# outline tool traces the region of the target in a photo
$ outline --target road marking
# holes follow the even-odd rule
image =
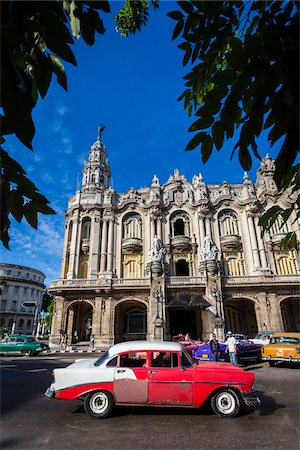
[[[0,364],[0,368],[4,368],[17,367],[17,365],[15,364]]]

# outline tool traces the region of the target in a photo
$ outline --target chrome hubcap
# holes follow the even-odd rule
[[[235,407],[235,400],[233,396],[229,393],[221,393],[217,398],[216,405],[219,411],[223,414],[230,414],[234,411]]]
[[[106,394],[102,392],[98,392],[100,393],[96,393],[91,397],[90,402],[90,406],[92,411],[96,414],[100,414],[106,411],[107,407],[108,409],[109,402],[108,398]]]

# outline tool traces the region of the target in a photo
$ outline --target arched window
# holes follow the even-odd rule
[[[191,236],[190,223],[190,219],[187,213],[186,213],[182,211],[176,211],[171,215],[170,220],[170,231],[171,237],[180,236],[185,236],[189,237]]]
[[[0,327],[5,327],[5,320],[2,316],[0,319]]]
[[[123,221],[123,226],[122,235],[124,239],[129,238],[135,238],[142,239],[142,220],[141,216],[137,213],[129,213],[124,216]]]
[[[141,309],[136,308],[129,311],[123,316],[123,333],[130,334],[130,333],[137,334],[139,333],[144,334],[146,331],[146,316],[145,312]]]
[[[296,258],[293,252],[294,251],[275,251],[274,253],[276,269],[278,275],[287,275],[298,274],[298,270]]]
[[[21,328],[23,328],[24,324],[24,319],[21,318],[19,321],[18,327]]]
[[[219,213],[219,219],[220,234],[221,236],[234,235],[240,235],[239,230],[238,218],[235,212],[231,210],[224,210]]]
[[[282,217],[280,216],[278,216],[275,222],[272,226],[269,232],[272,237],[272,235],[281,234],[285,234],[289,232],[289,228],[287,223],[284,223],[284,221]]]
[[[136,255],[132,254],[134,255],[124,255],[123,258],[123,277],[126,278],[142,278],[142,269],[143,265],[142,260],[142,255]]]
[[[181,259],[177,261],[175,265],[176,271],[176,276],[189,276],[189,265],[187,261],[182,259]]]
[[[225,263],[225,272],[227,276],[244,276],[245,274],[243,255],[241,252],[227,252],[229,253],[224,253]]]
[[[78,278],[87,278],[88,268],[88,259],[87,261],[88,256],[86,255],[81,255],[81,259],[79,265],[79,271]]]
[[[27,322],[27,328],[30,328],[31,326],[31,319],[28,319]]]
[[[90,233],[91,221],[88,217],[88,219],[84,219],[82,225],[82,239],[90,239]]]

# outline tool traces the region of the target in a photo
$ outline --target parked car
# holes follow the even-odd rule
[[[269,344],[270,340],[270,337],[275,333],[270,331],[271,332],[261,332],[257,334],[254,338],[248,339],[253,343],[260,344],[264,346],[265,345]]]
[[[258,362],[261,361],[262,356],[261,351],[261,344],[255,344],[245,339],[240,339],[240,340],[236,338],[237,346],[237,359],[238,363],[245,361],[249,361],[254,360]],[[193,352],[193,357],[198,360],[204,360],[208,361],[212,359],[212,355],[209,342],[197,348]],[[220,361],[229,361],[229,357],[228,353],[225,353],[226,345],[224,342],[219,342],[220,346]]]
[[[35,340],[32,336],[24,335],[14,335],[16,334],[6,337],[0,341],[0,352],[20,352],[26,356],[37,355],[41,352],[49,349],[49,346],[45,343]]]
[[[237,415],[242,405],[253,406],[259,405],[260,401],[256,393],[253,389],[254,374],[227,363],[209,363],[205,362],[195,363],[180,344],[172,342],[148,341],[130,341],[114,345],[98,359],[80,359],[65,368],[58,368],[54,370],[54,378],[52,383],[45,393],[46,397],[67,400],[80,399],[84,401],[84,407],[87,414],[94,418],[105,418],[110,414],[114,405],[159,406],[176,406],[194,408],[198,408],[209,399],[213,410],[218,415],[224,417],[233,417]]]
[[[292,332],[286,332],[282,333],[277,333],[273,334],[270,340],[269,344],[263,347],[262,358],[264,361],[268,361],[270,366],[274,366],[278,362],[283,361],[300,364],[300,333]]]
[[[204,344],[203,343],[203,342],[199,340],[196,340],[192,339],[189,337],[181,335],[177,335],[172,337],[172,341],[180,343],[185,349],[190,356],[192,356],[195,349]]]

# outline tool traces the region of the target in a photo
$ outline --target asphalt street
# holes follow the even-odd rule
[[[255,386],[258,390],[262,403],[261,407],[248,409],[246,413],[233,419],[223,419],[214,415],[209,408],[195,410],[180,408],[115,408],[111,417],[103,420],[92,419],[85,414],[82,403],[78,401],[71,402],[46,399],[44,392],[51,382],[53,368],[58,367],[65,367],[76,359],[92,356],[64,355],[29,357],[5,355],[0,358],[1,382],[1,449],[43,450],[48,449],[62,450],[67,449],[129,450],[150,449],[211,449],[239,449],[248,450],[270,449],[299,450],[300,444],[299,397],[300,393],[300,370],[285,365],[271,368],[265,363],[253,367],[256,377]]]

